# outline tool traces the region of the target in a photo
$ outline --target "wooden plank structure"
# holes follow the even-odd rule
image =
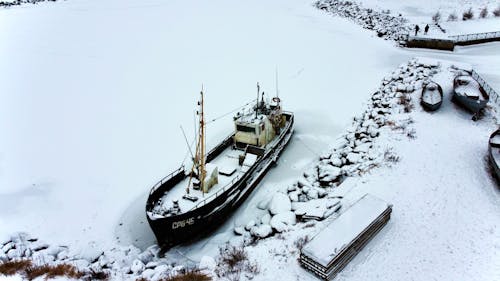
[[[308,243],[302,248],[299,260],[302,266],[324,280],[332,280],[348,263],[383,227],[389,221],[392,210],[392,205],[388,204],[382,200],[369,194],[366,194],[317,235]]]

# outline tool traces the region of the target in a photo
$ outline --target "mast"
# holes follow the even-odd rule
[[[198,156],[199,164],[199,174],[200,188],[202,193],[206,193],[205,186],[205,179],[206,175],[205,162],[206,161],[205,154],[205,129],[204,106],[204,99],[203,86],[200,95],[200,100],[199,104],[200,108],[199,115],[199,141],[198,139],[200,149],[199,150],[199,158]]]

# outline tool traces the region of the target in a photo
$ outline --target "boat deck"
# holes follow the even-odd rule
[[[164,194],[160,201],[154,209],[154,213],[158,215],[168,216],[187,212],[205,200],[205,204],[208,202],[216,196],[211,196],[223,190],[241,177],[245,172],[249,165],[253,164],[248,162],[244,165],[240,166],[238,162],[239,155],[243,155],[245,151],[234,149],[230,146],[229,146],[214,159],[208,163],[218,168],[218,183],[211,188],[208,193],[204,193],[200,190],[193,189],[190,183],[189,194],[190,199],[183,197],[188,194],[185,192],[189,182],[189,177],[187,177],[169,191]],[[173,203],[174,199],[178,201],[179,209],[177,212],[168,212],[174,207]],[[225,175],[220,173],[234,171],[231,175]],[[255,162],[256,158],[252,161]]]
[[[426,90],[424,93],[422,98],[425,103],[432,104],[432,105],[437,104],[442,101],[442,99],[440,93],[436,90]]]
[[[458,78],[462,80],[469,82],[465,85],[457,85],[455,88],[455,93],[461,96],[479,100],[486,100],[486,99],[482,94],[480,90],[480,86],[478,82],[471,77],[467,76],[462,76]]]

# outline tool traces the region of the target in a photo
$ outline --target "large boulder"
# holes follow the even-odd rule
[[[288,211],[289,212],[284,212],[276,215],[271,219],[270,224],[273,229],[277,232],[282,232],[286,230],[291,226],[296,224],[296,217],[294,212]]]

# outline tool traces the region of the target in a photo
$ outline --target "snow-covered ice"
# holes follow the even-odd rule
[[[500,89],[500,60],[498,43],[456,48],[454,53],[400,49],[344,18],[334,17],[314,7],[312,1],[261,1],[237,4],[224,0],[207,3],[197,1],[125,0],[87,1],[75,0],[0,9],[0,151],[0,243],[22,230],[42,240],[31,256],[49,264],[59,257],[81,264],[89,260],[116,270],[115,280],[146,276],[156,280],[173,270],[172,264],[196,263],[216,256],[223,243],[244,241],[249,231],[268,237],[246,247],[250,259],[257,260],[261,271],[253,280],[315,280],[296,263],[300,241],[317,233],[335,214],[330,212],[325,221],[300,222],[273,236],[269,210],[270,196],[280,193],[296,205],[339,200],[348,205],[368,191],[394,205],[393,217],[385,229],[336,278],[351,280],[430,280],[499,280],[499,192],[487,170],[485,159],[488,136],[497,126],[493,104],[484,119],[474,123],[468,114],[450,103],[452,80],[445,67],[467,63],[496,89]],[[145,219],[144,206],[150,186],[180,165],[187,154],[179,125],[184,126],[190,138],[195,104],[202,82],[205,86],[208,119],[219,116],[253,99],[257,80],[266,92],[273,93],[276,66],[279,71],[279,91],[285,109],[296,112],[296,133],[277,164],[235,214],[211,235],[189,245],[181,245],[168,252],[165,259],[159,259],[153,235]],[[411,79],[406,62],[414,56],[430,57],[419,62],[430,67],[445,62],[433,79],[444,87],[443,108],[432,114],[423,112],[415,101],[420,84]],[[400,13],[412,23],[427,22],[440,5],[444,14],[469,2],[460,0],[434,1],[362,1],[364,6],[390,10],[394,17]],[[207,127],[209,148],[232,130],[231,115]],[[390,107],[408,96],[415,107],[410,113],[401,112],[389,119]],[[0,257],[27,255],[3,242]],[[478,19],[476,23],[495,27],[497,19]],[[377,162],[391,148],[386,158],[394,162],[390,167]],[[360,121],[359,126],[349,129],[353,116]],[[453,30],[465,29],[472,21],[457,25]],[[243,227],[252,219],[254,223],[247,232]],[[373,100],[379,106],[365,111]],[[322,187],[315,167],[321,168]],[[426,78],[423,65],[418,79]],[[152,251],[155,261],[149,261],[148,251]],[[373,95],[381,86],[386,92]],[[129,275],[133,264],[137,274]],[[369,115],[374,120],[363,125]],[[235,236],[237,226],[243,235]],[[388,121],[393,125],[379,128]],[[340,204],[324,210],[335,210]]]

